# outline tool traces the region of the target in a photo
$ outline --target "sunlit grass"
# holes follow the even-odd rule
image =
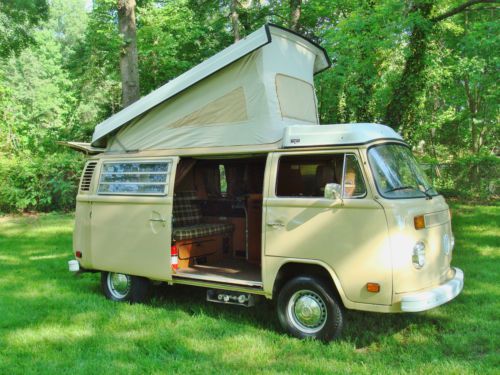
[[[73,216],[53,214],[27,217],[0,217],[0,374],[58,373],[196,373],[213,374],[236,373],[397,373],[406,372],[429,373],[495,373],[500,366],[500,321],[499,254],[500,216],[498,206],[477,206],[455,205],[453,210],[454,230],[457,242],[453,263],[465,271],[466,285],[462,295],[451,303],[428,312],[417,314],[375,314],[349,311],[342,340],[326,345],[318,342],[296,340],[280,333],[272,302],[263,302],[251,309],[206,303],[203,289],[182,286],[157,288],[153,301],[145,306],[114,303],[104,299],[100,291],[98,274],[86,274],[76,277],[67,271],[67,261],[71,259],[71,240]]]

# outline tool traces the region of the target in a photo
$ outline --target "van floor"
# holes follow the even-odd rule
[[[237,259],[222,259],[209,265],[194,265],[189,267],[178,269],[176,273],[172,276],[176,278],[192,279],[248,286],[257,287],[262,287],[261,270],[260,266],[246,262],[245,260]]]

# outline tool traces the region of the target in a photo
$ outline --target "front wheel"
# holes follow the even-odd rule
[[[299,338],[312,338],[324,341],[329,341],[335,339],[340,335],[343,324],[343,316],[342,309],[328,286],[321,279],[303,276],[292,279],[285,284],[279,293],[277,307],[279,320],[283,328],[292,335]]]
[[[109,272],[101,272],[101,285],[104,295],[109,299],[114,301],[125,302],[127,301],[132,303],[141,302],[145,302],[149,298],[150,286],[150,281],[146,278],[119,273]]]

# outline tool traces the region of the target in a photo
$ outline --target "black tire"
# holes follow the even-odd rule
[[[340,336],[343,326],[343,312],[340,305],[329,286],[323,281],[317,278],[304,276],[291,279],[283,286],[278,295],[277,306],[278,318],[283,329],[293,336],[302,339],[311,338],[327,342],[335,339]]]
[[[119,273],[107,272],[101,272],[101,285],[104,295],[109,299],[114,301],[123,302],[138,303],[145,302],[150,298],[151,286],[150,280],[142,277],[128,275]]]

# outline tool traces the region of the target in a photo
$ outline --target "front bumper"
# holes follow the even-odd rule
[[[464,283],[464,274],[462,270],[458,268],[454,268],[455,274],[453,278],[443,284],[433,288],[419,292],[406,294],[401,299],[401,311],[406,312],[416,312],[428,310],[443,304],[453,299],[462,291]]]

